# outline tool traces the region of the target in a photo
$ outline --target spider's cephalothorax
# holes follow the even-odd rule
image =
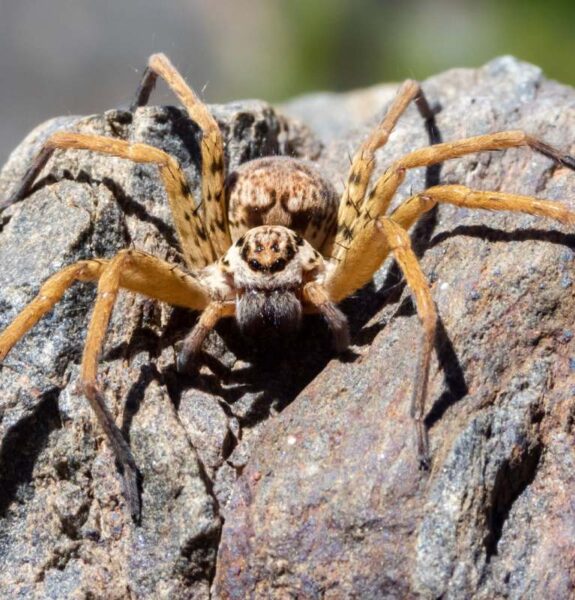
[[[240,327],[247,335],[255,335],[273,328],[279,334],[294,332],[299,327],[302,313],[301,298],[303,285],[312,281],[321,281],[325,273],[325,263],[319,252],[300,236],[286,227],[264,225],[250,230],[238,239],[219,262],[218,266],[227,275],[236,303],[236,317]]]
[[[119,288],[124,288],[170,304],[201,311],[196,325],[184,341],[177,363],[181,369],[193,362],[207,334],[222,317],[235,316],[244,332],[254,334],[271,326],[282,334],[298,327],[303,312],[320,313],[330,325],[338,351],[349,345],[347,322],[336,304],[368,282],[390,253],[395,258],[412,293],[423,328],[421,348],[415,360],[417,368],[412,393],[411,411],[415,425],[419,461],[426,466],[429,460],[428,438],[424,422],[425,399],[436,326],[436,311],[429,286],[411,246],[407,230],[439,202],[470,208],[516,211],[555,219],[564,224],[575,225],[575,215],[561,203],[503,192],[476,191],[460,185],[435,185],[408,198],[388,214],[389,206],[407,171],[477,152],[526,146],[575,171],[575,159],[520,131],[506,131],[438,144],[432,113],[417,82],[405,81],[382,119],[355,154],[341,199],[310,163],[281,157],[258,159],[244,165],[226,178],[222,136],[215,119],[164,55],[152,55],[133,106],[145,105],[159,75],[167,82],[201,130],[201,201],[195,201],[181,166],[173,157],[155,147],[104,136],[57,132],[48,139],[12,196],[0,204],[0,209],[25,198],[54,149],[83,149],[158,166],[187,269],[180,268],[137,250],[122,250],[112,258],[82,260],[63,269],[44,282],[36,298],[26,306],[0,335],[0,362],[15,344],[57,302],[75,281],[97,281],[98,294],[88,331],[81,367],[83,389],[110,443],[124,475],[128,502],[135,519],[140,515],[137,469],[128,444],[107,408],[97,381],[98,361]],[[413,101],[423,116],[432,145],[417,149],[394,161],[372,185],[376,149],[383,147],[404,110]]]
[[[235,315],[242,332],[251,337],[283,336],[295,332],[301,325],[303,289],[309,283],[323,284],[327,271],[332,265],[320,252],[328,256],[333,244],[337,223],[337,194],[332,185],[324,179],[315,166],[305,161],[280,156],[257,159],[245,163],[227,177],[225,188],[232,245],[224,256],[201,271],[198,276],[214,298],[235,304]],[[336,347],[343,349],[342,340],[348,340],[347,323],[344,315],[332,304],[326,317],[334,333]],[[191,354],[184,359],[189,362],[198,351],[201,338],[192,332],[191,337],[197,347],[184,346]],[[332,313],[336,315],[336,319],[329,319]]]

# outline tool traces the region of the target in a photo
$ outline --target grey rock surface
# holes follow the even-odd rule
[[[77,388],[78,364],[94,291],[90,285],[80,284],[10,352],[0,371],[0,596],[22,598],[324,598],[570,598],[575,590],[575,506],[573,278],[575,236],[557,224],[527,216],[478,212],[443,205],[413,233],[441,318],[427,407],[433,460],[430,472],[418,471],[408,407],[420,327],[405,288],[394,266],[385,265],[372,284],[342,303],[352,325],[352,351],[334,359],[325,324],[309,316],[299,337],[280,348],[264,348],[240,337],[233,323],[225,322],[210,336],[197,377],[176,374],[173,346],[194,323],[195,315],[126,294],[120,297],[101,362],[101,379],[109,404],[127,436],[143,475],[141,527],[134,526],[126,509],[112,454]],[[107,256],[130,244],[176,262],[179,258],[167,206],[154,168],[80,152],[65,152],[53,157],[29,198],[0,215],[0,329],[11,320],[50,274],[75,260],[94,255]],[[538,68],[504,57],[480,69],[448,71],[423,83],[429,100],[440,105],[437,122],[443,140],[512,128],[525,130],[566,151],[575,152],[575,90],[546,80]],[[381,112],[373,107],[390,101],[395,88],[380,86],[354,94],[304,98],[282,106],[286,119],[259,101],[213,107],[226,137],[227,160],[232,166],[263,154],[288,153],[316,159],[341,190],[352,154]],[[42,140],[54,129],[71,128],[152,143],[176,155],[197,190],[197,129],[175,108],[143,108],[134,116],[114,110],[98,117],[58,119],[39,128],[16,150],[0,176],[0,199],[17,183]],[[575,174],[526,149],[470,156],[449,162],[441,168],[440,181],[556,199],[575,209]],[[411,107],[378,157],[378,174],[393,159],[428,142],[418,112]],[[409,175],[398,199],[424,187],[426,173],[419,169]],[[290,117],[304,119],[315,135]]]
[[[195,381],[175,375],[173,343],[193,325],[194,317],[128,294],[122,295],[115,311],[102,363],[101,378],[110,406],[129,439],[144,479],[142,527],[134,527],[125,509],[120,479],[112,457],[85,399],[77,392],[78,364],[94,294],[93,286],[77,284],[4,361],[0,383],[0,596],[28,598],[205,598],[209,594],[222,522],[218,496],[227,497],[240,467],[242,426],[224,398],[243,396],[241,413],[249,414],[259,395],[248,398],[208,370]],[[44,171],[29,198],[3,213],[0,236],[1,328],[36,294],[41,282],[61,267],[88,256],[111,256],[121,248],[134,246],[179,262],[173,228],[155,168],[132,164],[124,160],[71,151],[55,155]],[[6,197],[19,180],[45,137],[61,128],[108,135],[158,145],[178,157],[187,170],[193,187],[198,189],[198,131],[177,108],[140,108],[133,119],[129,113],[114,111],[96,117],[56,119],[35,130],[15,152],[0,176],[1,197]],[[232,166],[260,155],[292,153],[312,157],[321,148],[302,125],[286,121],[263,102],[250,101],[213,108],[225,134],[228,163]],[[237,361],[215,334],[208,353],[226,369]]]

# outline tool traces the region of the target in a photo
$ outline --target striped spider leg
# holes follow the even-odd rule
[[[472,153],[526,146],[556,161],[563,166],[575,170],[575,159],[521,131],[505,131],[429,146],[409,153],[392,164],[375,183],[366,196],[370,170],[360,156],[354,160],[343,202],[353,195],[353,189],[360,189],[353,201],[358,208],[356,219],[345,219],[340,225],[335,244],[339,261],[324,285],[332,301],[338,302],[371,280],[374,273],[390,253],[395,258],[411,290],[423,329],[411,403],[411,413],[416,429],[418,457],[422,468],[429,465],[429,444],[424,419],[431,356],[435,337],[437,314],[428,283],[413,252],[407,231],[420,217],[438,203],[448,203],[466,207],[497,211],[513,211],[551,218],[565,225],[575,225],[575,214],[558,202],[502,192],[478,191],[457,185],[437,185],[407,199],[388,216],[388,208],[408,169],[427,167]]]
[[[229,244],[229,231],[223,196],[224,164],[221,134],[214,119],[163,55],[155,55],[150,58],[150,68],[155,68],[174,90],[203,133],[201,145],[202,165],[202,201],[195,202],[185,175],[176,160],[163,151],[147,144],[131,144],[126,141],[109,137],[68,132],[58,132],[49,137],[11,196],[0,204],[0,211],[26,197],[38,176],[55,150],[79,149],[157,165],[166,193],[183,256],[189,270],[184,270],[142,252],[123,250],[110,260],[98,259],[80,261],[61,270],[44,283],[35,299],[26,306],[0,335],[0,362],[4,359],[15,343],[45,314],[60,300],[67,288],[77,281],[93,281],[98,283],[98,295],[89,327],[82,360],[82,389],[89,400],[108,439],[124,476],[126,497],[133,518],[139,520],[141,509],[138,488],[138,472],[130,449],[115,423],[97,383],[97,364],[103,345],[106,331],[119,289],[124,288],[170,304],[198,310],[207,309],[197,326],[195,339],[200,343],[207,332],[204,327],[207,315],[212,315],[211,327],[219,317],[230,313],[229,307],[215,298],[217,291],[211,294],[196,273],[219,257]],[[199,339],[197,332],[204,333]]]
[[[413,294],[424,331],[412,396],[412,413],[416,427],[418,453],[421,464],[429,463],[428,441],[423,416],[437,316],[429,286],[413,252],[407,230],[425,212],[439,201],[492,210],[513,210],[554,218],[562,223],[575,224],[575,215],[553,202],[498,192],[477,192],[458,186],[434,186],[408,199],[388,216],[389,205],[408,169],[432,165],[473,152],[526,145],[575,169],[575,160],[520,132],[504,132],[425,147],[396,160],[369,190],[376,150],[384,145],[406,107],[414,101],[427,126],[432,143],[437,142],[432,113],[418,84],[410,80],[403,84],[385,116],[356,153],[342,198],[312,163],[288,157],[268,157],[251,160],[226,176],[222,136],[213,116],[164,55],[151,56],[133,105],[145,105],[158,76],[165,80],[201,131],[201,202],[195,200],[181,168],[172,156],[152,146],[101,136],[58,131],[49,138],[12,196],[0,208],[24,199],[54,149],[80,149],[156,165],[167,196],[186,269],[134,250],[122,250],[114,258],[79,261],[49,278],[36,297],[0,335],[0,359],[61,298],[66,289],[76,281],[97,281],[98,295],[89,326],[81,367],[82,386],[113,449],[124,475],[127,501],[134,519],[139,520],[138,472],[130,449],[106,407],[97,379],[98,361],[118,291],[123,288],[174,305],[202,311],[196,325],[184,341],[177,368],[185,369],[196,357],[207,334],[222,317],[234,316],[243,332],[256,336],[272,328],[281,334],[299,328],[304,312],[320,312],[332,330],[336,349],[341,352],[349,343],[348,322],[336,304],[369,281],[390,253],[396,259]]]

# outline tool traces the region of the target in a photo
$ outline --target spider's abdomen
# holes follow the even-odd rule
[[[263,225],[281,225],[294,231],[303,237],[315,248],[324,252],[335,235],[337,224],[338,196],[333,186],[323,178],[312,163],[287,157],[268,157],[251,161],[242,165],[228,176],[226,183],[227,200],[229,209],[229,221],[232,240],[235,241],[252,228]]]

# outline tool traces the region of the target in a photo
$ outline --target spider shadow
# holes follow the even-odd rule
[[[232,415],[234,405],[242,402],[246,396],[253,397],[247,409],[242,409],[242,426],[252,426],[269,417],[273,410],[280,411],[292,402],[297,396],[326,366],[335,355],[331,350],[331,335],[318,317],[307,317],[304,325],[305,335],[286,340],[247,340],[240,335],[234,323],[229,320],[219,323],[217,330],[234,357],[241,357],[246,366],[237,369],[225,364],[208,350],[202,353],[200,360],[210,370],[197,370],[192,374],[185,375],[178,373],[173,365],[164,368],[161,374],[177,409],[185,389],[194,388],[221,398],[228,414]],[[371,283],[341,304],[349,319],[352,340],[361,345],[369,345],[386,324],[379,323],[366,327],[367,323],[387,305],[398,302],[405,288],[398,267],[392,266],[379,290]],[[456,401],[467,393],[462,370],[443,324],[439,323],[436,348],[444,372],[447,389],[438,401],[439,406],[446,406]],[[189,315],[176,308],[161,338],[157,340],[159,351],[183,337],[195,324]],[[430,240],[437,221],[437,207],[420,219],[413,232],[413,246],[419,257]],[[425,186],[430,187],[439,183],[441,165],[433,165],[425,171]],[[433,118],[426,123],[430,143],[437,143],[442,140]],[[338,357],[340,361],[353,362],[359,355],[350,350]],[[178,132],[178,136],[196,141],[193,132]],[[171,123],[181,123],[187,127],[189,123],[188,119],[175,120]],[[399,310],[414,310],[405,301]]]
[[[178,371],[174,361],[159,368],[154,362],[141,366],[138,378],[126,394],[122,431],[128,441],[132,420],[139,410],[147,388],[155,380],[165,385],[177,411],[184,391],[194,389],[221,399],[220,404],[228,416],[239,416],[242,426],[251,427],[282,410],[322,371],[330,360],[336,357],[332,349],[331,334],[321,317],[314,315],[305,317],[303,328],[306,332],[283,338],[271,336],[254,339],[244,337],[233,319],[223,319],[204,343],[204,348],[194,364],[184,373]],[[103,360],[129,359],[142,351],[148,352],[152,359],[157,358],[168,348],[176,347],[196,323],[197,313],[175,307],[161,335],[146,326],[137,327],[132,333],[131,339],[107,350]],[[351,351],[344,354],[347,360],[354,360],[357,356]]]
[[[485,225],[460,225],[451,230],[439,233],[430,240],[429,247],[434,247],[451,238],[459,236],[471,237],[492,242],[508,242],[541,241],[575,249],[575,234],[566,234],[559,231],[537,229],[533,228],[506,231],[492,228]],[[426,418],[426,424],[429,428],[440,419],[446,411],[456,400],[451,393],[452,389],[459,390],[466,395],[467,391],[462,371],[453,367],[458,364],[452,344],[448,341],[448,337],[442,324],[436,343],[436,348],[441,367],[445,374],[446,378],[452,381],[451,391],[449,387],[433,405]]]
[[[372,283],[362,289],[357,296],[347,300],[341,306],[350,317],[352,337],[356,344],[369,346],[375,338],[386,326],[388,321],[384,320],[368,325],[367,323],[389,306],[398,305],[392,317],[407,316],[418,317],[410,295],[405,295],[406,283],[397,264],[393,263],[378,291]],[[440,316],[438,315],[434,348],[440,370],[443,374],[444,390],[439,397],[435,399],[428,412],[425,421],[427,426],[430,427],[445,413],[447,409],[467,395],[468,389],[463,370],[448,332]],[[426,248],[430,246],[434,229],[437,223],[437,206],[414,228],[411,236],[413,248],[418,258],[422,257]],[[415,378],[415,365],[413,374]]]
[[[27,486],[33,479],[33,472],[40,455],[47,445],[51,433],[62,426],[58,409],[58,400],[59,390],[53,389],[44,392],[36,407],[26,416],[19,420],[17,424],[13,426],[4,438],[0,447],[0,518],[7,518],[9,514],[9,507],[16,498],[22,503],[24,497],[35,493]]]
[[[331,335],[325,323],[317,316],[306,316],[302,329],[306,331],[283,339],[277,337],[250,339],[243,336],[235,322],[229,318],[218,325],[216,333],[208,340],[195,369],[185,374],[177,372],[174,364],[165,368],[162,373],[176,407],[184,391],[190,388],[198,389],[222,399],[222,405],[229,416],[237,415],[243,427],[252,427],[284,409],[325,367],[336,356],[331,348]],[[226,348],[225,355],[221,356],[221,346],[216,353],[213,346],[220,345],[222,340]],[[188,331],[194,323],[190,323],[183,330]]]
[[[551,230],[531,228],[516,229],[512,231],[506,231],[498,229],[485,225],[460,225],[451,230],[442,232],[433,237],[428,244],[430,248],[440,244],[448,239],[459,236],[471,237],[493,242],[511,242],[540,241],[571,248],[575,248],[575,234],[568,234],[555,230]]]

